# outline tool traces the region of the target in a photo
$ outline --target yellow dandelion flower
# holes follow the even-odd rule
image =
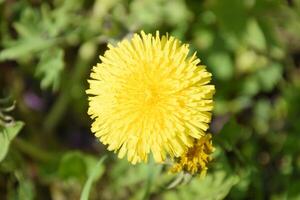
[[[211,136],[211,134],[206,134],[208,135],[203,136],[198,140],[196,140],[194,145],[190,148],[178,159],[177,163],[173,165],[170,171],[175,173],[178,172],[183,171],[187,172],[191,174],[199,173],[202,176],[206,174],[208,161],[211,161],[211,153],[212,153],[214,149],[212,145]]]
[[[167,156],[178,157],[193,145],[194,138],[200,138],[204,135],[210,121],[213,104],[212,97],[214,93],[214,85],[209,85],[211,75],[200,62],[195,53],[189,57],[189,47],[173,37],[164,36],[160,37],[158,32],[153,36],[142,31],[140,35],[136,34],[129,40],[125,39],[114,46],[109,44],[104,56],[99,56],[102,62],[93,67],[89,81],[90,88],[86,91],[89,96],[89,105],[88,114],[94,119],[91,129],[103,144],[108,145],[108,150],[118,152],[118,157],[122,158],[127,155],[127,159],[134,164],[148,159],[148,155],[152,152],[155,162],[163,162]]]

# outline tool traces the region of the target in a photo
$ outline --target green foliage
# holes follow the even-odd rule
[[[99,180],[99,176],[103,174],[104,170],[103,169],[103,163],[105,159],[105,157],[103,157],[95,164],[97,165],[90,165],[88,166],[93,166],[93,168],[90,173],[88,178],[84,186],[83,190],[81,194],[80,200],[87,200],[89,199],[89,195],[93,182],[95,182],[98,178]]]
[[[0,98],[0,199],[98,199],[127,199],[131,200],[148,199],[285,199],[299,199],[300,164],[299,160],[300,122],[300,77],[299,73],[300,59],[300,1],[258,0],[233,0],[227,1],[209,0],[205,1],[187,0],[77,0],[34,1],[32,0],[0,1],[0,93],[9,93],[16,101],[16,107],[12,113],[13,106],[3,109],[2,103],[7,101]],[[90,132],[90,121],[87,115],[87,98],[86,93],[88,75],[92,66],[99,62],[99,55],[107,49],[106,43],[114,43],[141,30],[154,33],[157,29],[163,34],[167,32],[190,44],[190,47],[213,74],[212,80],[216,87],[215,106],[210,131],[213,135],[216,150],[206,178],[194,177],[184,174],[168,174],[169,163],[131,165],[125,160],[120,160],[108,152],[104,148]],[[22,133],[16,137],[22,128]]]
[[[96,160],[94,157],[74,151],[68,153],[66,153],[62,156],[58,169],[58,173],[59,177],[65,180],[72,179],[74,178],[80,181],[84,181],[86,177],[89,177],[90,181],[96,179],[98,179],[103,172],[104,171],[104,167],[102,164],[104,160],[105,159],[103,159],[96,164]]]
[[[17,121],[10,125],[8,125],[4,127],[0,127],[0,162],[4,159],[9,149],[9,147],[11,142],[16,136],[20,131],[24,125],[24,123],[20,121]]]
[[[219,137],[216,138],[217,142],[224,146],[222,147],[229,151],[232,151],[234,147],[235,147],[237,143],[244,134],[243,132],[243,128],[239,125],[237,123],[234,119],[232,119],[227,123],[225,124],[219,134]]]
[[[53,90],[57,90],[59,86],[60,82],[60,75],[64,67],[63,56],[63,50],[61,49],[49,49],[48,51],[44,51],[41,55],[39,64],[37,65],[36,74],[38,76],[42,77],[41,84],[41,88],[44,89],[49,88],[52,84]]]
[[[174,192],[170,191],[165,194],[163,199],[168,200],[179,200],[181,199],[192,200],[196,197],[200,199],[215,200],[217,200],[224,199],[228,194],[233,185],[235,185],[239,180],[238,176],[230,175],[229,176],[223,171],[221,170],[209,175],[206,178],[202,179],[198,177],[195,178],[187,185],[179,187],[178,191]]]
[[[215,52],[215,53],[208,57],[208,62],[211,69],[215,76],[221,80],[228,80],[232,78],[233,74],[233,64],[230,55],[226,52]],[[221,66],[223,67],[220,67]]]
[[[16,175],[17,177],[19,182],[19,186],[17,192],[17,193],[12,195],[11,199],[17,199],[22,200],[20,199],[29,200],[34,200],[35,198],[35,193],[33,183],[29,180],[23,179],[25,178],[18,174]]]

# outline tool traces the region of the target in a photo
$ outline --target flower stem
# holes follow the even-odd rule
[[[150,161],[148,165],[148,174],[146,182],[145,191],[142,199],[145,200],[149,200],[151,195],[151,188],[153,183],[154,175],[153,173],[154,171],[155,164],[153,160],[151,158]]]

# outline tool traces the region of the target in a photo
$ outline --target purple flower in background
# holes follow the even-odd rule
[[[24,101],[27,106],[32,109],[36,111],[40,111],[44,109],[45,105],[45,104],[41,97],[40,97],[33,92],[31,91],[27,91],[24,95]]]

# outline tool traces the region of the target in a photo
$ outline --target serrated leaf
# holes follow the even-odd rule
[[[237,183],[239,179],[237,175],[231,174],[227,174],[224,170],[219,170],[212,174],[208,174],[205,178],[202,179],[198,177],[194,177],[190,184],[185,185],[181,187],[177,191],[170,191],[165,194],[163,199],[168,200],[178,200],[182,199],[189,200],[199,199],[212,200],[220,200],[225,198],[233,186]]]
[[[15,29],[18,34],[18,39],[11,41],[4,41],[4,45],[6,48],[0,52],[0,60],[14,59],[18,59],[27,56],[33,56],[42,50],[48,48],[56,43],[56,40],[53,38],[49,38],[47,32],[44,27],[44,19],[42,19],[39,12],[30,7],[26,7],[21,13],[20,20],[13,23]]]
[[[33,35],[37,35],[37,34],[36,30],[31,28],[26,24],[20,23],[21,22],[17,22],[13,24],[14,27],[17,32],[18,32],[19,36],[23,37],[24,38],[33,38]]]
[[[64,56],[63,51],[62,49],[59,49],[55,48],[57,49],[50,50],[52,49],[46,50],[41,54],[40,61],[37,67],[36,72],[36,76],[41,77],[41,88],[44,89],[48,89],[46,88],[52,87],[53,90],[57,90],[59,86],[61,73],[64,67],[63,54]]]
[[[0,61],[10,59],[15,59],[23,57],[27,55],[30,55],[31,57],[31,54],[38,52],[51,46],[54,44],[54,40],[46,40],[42,38],[38,37],[29,37],[31,38],[21,39],[17,40],[11,43],[9,47],[6,48],[0,52]]]
[[[3,127],[1,127],[0,132],[0,162],[4,159],[9,149],[10,144],[11,142],[16,136],[20,131],[24,125],[24,123],[20,121],[18,121],[10,125]]]

